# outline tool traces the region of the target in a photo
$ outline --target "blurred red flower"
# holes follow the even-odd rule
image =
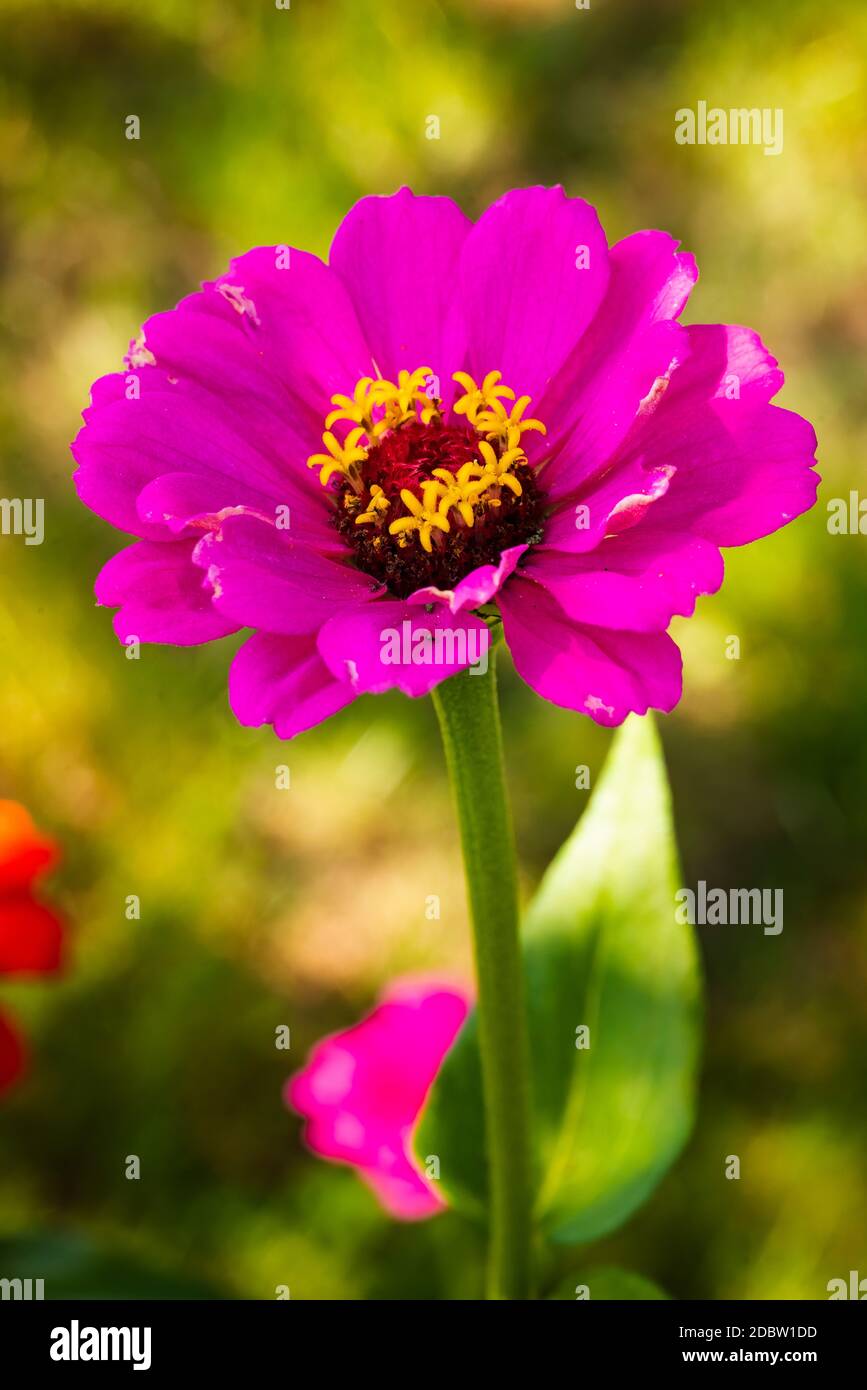
[[[61,918],[54,910],[38,901],[35,895],[35,881],[58,861],[58,850],[55,843],[38,832],[28,812],[17,802],[0,800],[0,977],[55,973],[60,967],[63,929]],[[0,1012],[0,1094],[20,1076],[26,1064],[26,1051],[21,1037],[7,1016]]]

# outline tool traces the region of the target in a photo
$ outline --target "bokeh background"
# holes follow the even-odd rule
[[[867,313],[867,12],[860,0],[596,1],[584,12],[570,1],[294,0],[286,11],[264,0],[6,3],[0,61],[0,400],[3,495],[46,498],[45,545],[0,538],[0,793],[20,799],[65,846],[54,888],[72,923],[66,978],[2,990],[33,1039],[33,1070],[0,1109],[0,1274],[49,1275],[51,1292],[271,1297],[285,1283],[295,1298],[441,1297],[479,1292],[479,1236],[452,1214],[415,1228],[391,1224],[351,1172],[308,1157],[280,1097],[283,1081],[321,1034],[352,1022],[397,972],[468,970],[467,927],[456,839],[430,702],[370,698],[290,746],[233,723],[224,690],[232,641],[192,650],[150,648],[128,661],[92,596],[93,577],[121,540],[75,501],[68,448],[92,379],[116,368],[138,326],[252,245],[287,242],[325,254],[335,225],[355,198],[401,185],[456,196],[473,216],[510,185],[556,181],[597,204],[611,241],[641,226],[675,231],[704,272],[686,317],[757,327],[788,372],[781,401],[815,421],[824,481],[818,508],[782,533],[728,557],[725,589],[674,630],[685,651],[685,699],[662,723],[687,883],[784,888],[786,929],[776,938],[748,926],[701,930],[709,1000],[700,1110],[692,1142],[640,1215],[590,1252],[563,1252],[559,1267],[614,1261],[659,1281],[674,1297],[823,1298],[828,1279],[867,1269],[867,796],[867,537],[828,535],[826,500],[865,490]],[[582,717],[542,705],[504,663],[502,685],[508,762],[526,892],[583,810],[575,766],[601,767],[610,737]],[[785,150],[676,145],[673,112],[697,103],[784,108]],[[725,1155],[742,1157],[741,1181],[724,1180]],[[278,1025],[291,1026],[292,1053],[274,1048]],[[125,1179],[126,1155],[142,1157],[141,1181]],[[125,919],[126,895],[141,896],[141,921]],[[275,766],[290,765],[291,790],[275,790]],[[425,919],[427,894],[441,895],[441,920]],[[140,116],[141,140],[125,139],[127,115]],[[427,115],[440,116],[441,139],[425,139]],[[740,636],[741,659],[725,658],[727,636]]]

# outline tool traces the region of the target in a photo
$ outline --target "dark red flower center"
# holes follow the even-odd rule
[[[399,384],[363,378],[352,397],[333,397],[338,409],[329,415],[323,440],[329,452],[310,458],[325,485],[336,475],[334,524],[354,554],[356,564],[400,598],[428,585],[447,590],[479,565],[496,564],[506,548],[538,539],[544,502],[534,472],[521,447],[521,434],[528,429],[545,430],[540,422],[521,418],[530,398],[524,397],[507,411],[501,397],[515,399],[511,389],[498,385],[499,373],[490,373],[480,387],[462,372],[455,376],[466,389],[453,408],[456,423],[445,424],[438,399],[430,393],[428,368],[401,373]],[[328,427],[339,418],[355,425],[340,442]]]

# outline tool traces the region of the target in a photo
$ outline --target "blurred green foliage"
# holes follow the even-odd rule
[[[858,0],[732,0],[724,6],[677,0],[594,0],[585,12],[565,0],[418,1],[295,0],[287,11],[267,3],[85,0],[39,6],[3,0],[0,69],[0,422],[4,434],[2,494],[46,497],[46,544],[0,541],[0,791],[22,800],[66,848],[56,887],[70,919],[69,969],[62,983],[4,989],[33,1040],[33,1071],[0,1110],[0,1236],[56,1233],[173,1279],[177,1288],[216,1288],[228,1296],[353,1298],[471,1296],[479,1291],[479,1235],[452,1214],[417,1228],[392,1225],[352,1174],[308,1158],[280,1098],[281,1084],[318,1036],[357,1017],[385,980],[404,969],[469,970],[458,850],[430,702],[369,699],[289,747],[232,722],[224,689],[232,641],[190,651],[151,648],[128,662],[92,598],[93,576],[122,541],[75,501],[68,450],[91,379],[116,368],[136,327],[252,245],[287,241],[325,254],[333,228],[354,198],[400,185],[455,195],[473,216],[509,185],[556,181],[596,203],[611,240],[645,225],[671,229],[698,258],[703,275],[686,317],[750,323],[781,358],[788,377],[781,401],[815,421],[824,483],[817,509],[781,534],[727,558],[727,585],[674,631],[685,649],[685,700],[663,721],[687,883],[784,888],[786,929],[776,938],[749,927],[701,930],[710,1002],[701,1106],[694,1140],[647,1207],[622,1232],[584,1252],[563,1252],[562,1276],[589,1262],[639,1270],[676,1297],[824,1297],[826,1282],[867,1261],[867,1006],[867,728],[867,540],[827,534],[825,500],[862,486],[867,428],[863,373],[867,328],[867,11]],[[610,738],[581,717],[546,707],[504,670],[504,719],[521,857],[529,890],[585,805],[574,767],[600,768]],[[674,111],[703,99],[721,106],[783,107],[785,151],[675,145]],[[289,762],[292,791],[274,791],[274,767]],[[741,1181],[724,1180],[725,1155],[741,1155]],[[442,895],[442,920],[425,920],[427,893]],[[275,1050],[275,1028],[290,1024],[292,1053]],[[142,1180],[126,1181],[124,1158],[141,1155]],[[126,115],[141,117],[141,140],[124,139]],[[141,895],[141,921],[124,918],[129,893]],[[725,660],[726,635],[741,637],[741,660]],[[430,113],[442,121],[439,141],[424,138]]]

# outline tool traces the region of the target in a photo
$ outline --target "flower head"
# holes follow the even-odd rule
[[[238,719],[290,737],[362,695],[397,687],[415,697],[474,661],[495,606],[519,674],[546,699],[615,725],[632,710],[671,709],[681,693],[681,657],[666,629],[723,581],[721,549],[756,539],[789,522],[815,501],[814,434],[807,421],[770,403],[784,380],[775,360],[749,329],[678,322],[698,271],[668,234],[644,230],[609,247],[594,208],[559,188],[508,192],[472,225],[451,200],[411,194],[365,198],[350,211],[335,236],[328,264],[285,247],[257,249],[235,260],[227,274],[144,325],[122,372],[99,380],[74,449],[78,492],[88,506],[139,540],[108,563],[96,582],[99,602],[117,607],[118,636],[186,645],[253,628],[231,666],[230,697]],[[400,661],[387,638],[398,629],[409,635]]]
[[[306,1119],[305,1138],[310,1148],[321,1156],[354,1165],[388,1211],[399,1219],[414,1220],[433,1215],[445,1205],[432,1182],[424,1175],[411,1150],[411,1135],[435,1076],[470,1007],[465,992],[433,980],[409,978],[392,983],[373,1012],[355,1026],[317,1043],[305,1067],[286,1084],[286,1102]]]
[[[14,801],[0,801],[0,977],[52,973],[60,966],[62,928],[59,916],[34,898],[35,880],[56,862],[57,852],[54,843],[39,835],[27,811]],[[5,1090],[23,1071],[26,1059],[24,1044],[9,1018],[0,1013],[0,1091]]]

